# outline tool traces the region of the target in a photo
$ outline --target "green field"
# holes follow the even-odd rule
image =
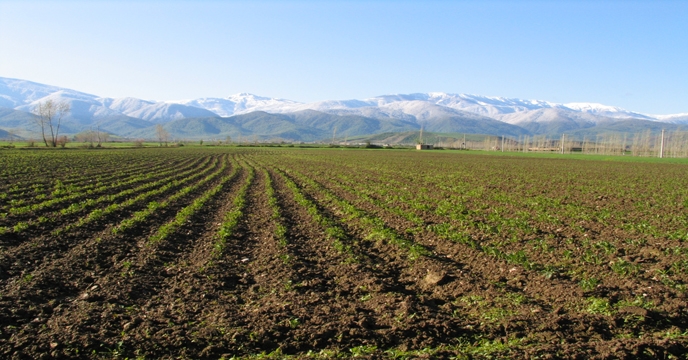
[[[679,358],[688,352],[686,299],[688,292],[688,160],[678,159],[485,151],[332,148],[307,145],[262,147],[193,145],[164,148],[150,142],[151,147],[88,149],[0,149],[0,315],[0,356],[6,357],[153,358],[165,354],[177,358],[546,358]]]

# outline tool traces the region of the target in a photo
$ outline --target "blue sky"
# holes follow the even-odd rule
[[[385,94],[439,91],[567,102],[597,102],[646,113],[661,114],[688,112],[688,1],[232,1],[1,1],[0,6],[0,75],[66,87],[107,97],[130,96],[154,100],[217,97],[243,92],[307,102],[320,100],[362,98]]]

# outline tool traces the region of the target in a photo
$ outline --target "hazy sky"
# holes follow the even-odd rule
[[[641,112],[659,114],[688,112],[688,1],[315,1],[0,1],[0,75],[54,85],[108,97],[130,96],[153,100],[167,100],[206,97],[222,97],[241,92],[308,102],[317,100],[362,98],[385,94],[435,91],[546,100],[557,102],[597,102]]]

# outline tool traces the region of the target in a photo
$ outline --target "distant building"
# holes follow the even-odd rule
[[[427,144],[417,144],[416,147],[417,150],[431,150],[435,147],[433,145]]]

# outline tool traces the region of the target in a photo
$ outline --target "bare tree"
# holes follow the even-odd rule
[[[164,143],[166,147],[168,142],[170,135],[168,131],[164,129],[164,128],[161,124],[157,124],[156,127],[156,133],[161,147],[163,144]]]
[[[96,143],[95,147],[101,147],[103,142],[107,142],[109,138],[109,133],[101,131],[99,125],[95,130],[93,129],[87,130],[75,135],[74,140],[78,142],[90,143],[88,147],[94,147],[94,143]]]
[[[40,128],[44,142],[47,147],[56,147],[58,144],[58,139],[61,121],[66,114],[70,112],[70,104],[66,102],[58,102],[51,100],[47,100],[36,105],[32,111],[33,114],[37,115],[36,122]]]
[[[90,146],[94,145],[93,144],[93,131],[91,130],[87,130],[89,131],[82,132],[74,136],[74,140],[78,142],[82,142],[85,143],[90,142],[91,144]]]
[[[101,147],[102,146],[102,142],[107,142],[109,139],[109,134],[106,132],[102,132],[100,129],[100,125],[98,125],[95,132],[95,138],[97,141],[97,147]]]
[[[58,138],[56,143],[60,146],[60,147],[65,148],[68,142],[69,142],[69,138],[67,136],[63,135]]]

